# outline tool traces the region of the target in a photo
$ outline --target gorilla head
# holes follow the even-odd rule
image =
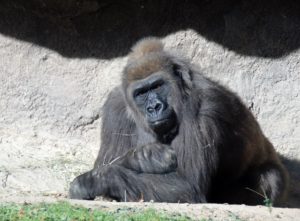
[[[154,38],[147,38],[149,39],[138,42],[132,50],[132,52],[129,56],[128,63],[124,70],[124,72],[122,84],[127,103],[130,108],[129,112],[136,122],[141,122],[145,128],[152,131],[161,142],[169,143],[171,139],[175,136],[178,131],[179,123],[182,116],[182,107],[185,101],[185,97],[189,94],[189,90],[192,84],[191,74],[185,62],[180,60],[164,51],[161,42]]]

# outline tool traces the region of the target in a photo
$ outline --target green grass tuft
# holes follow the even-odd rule
[[[171,215],[156,211],[152,209],[142,210],[128,209],[124,208],[113,212],[106,211],[93,209],[93,210],[86,208],[78,206],[73,206],[65,202],[49,204],[44,203],[38,204],[30,204],[24,205],[10,204],[0,205],[0,220],[3,221],[116,221],[175,221],[184,221],[191,220],[190,218],[179,215]]]

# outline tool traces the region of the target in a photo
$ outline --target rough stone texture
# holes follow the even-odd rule
[[[177,51],[202,69],[204,73],[226,85],[239,94],[257,118],[266,134],[274,144],[278,152],[282,154],[292,176],[292,188],[289,206],[300,207],[300,48],[300,5],[291,1],[220,0],[206,1],[139,1],[135,0],[123,1],[70,0],[66,1],[44,0],[28,0],[0,1],[0,171],[0,198],[18,195],[37,195],[66,194],[69,182],[78,174],[91,168],[101,142],[99,135],[101,116],[101,106],[108,92],[119,83],[121,70],[126,61],[126,54],[133,43],[141,37],[152,35],[161,37],[168,49]]]

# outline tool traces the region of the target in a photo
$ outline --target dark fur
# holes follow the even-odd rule
[[[158,40],[152,38],[141,41],[134,47],[125,70],[122,85],[111,92],[104,106],[104,112],[102,125],[101,148],[93,170],[78,177],[71,183],[70,198],[91,199],[101,195],[123,201],[151,200],[169,202],[202,202],[262,204],[264,200],[263,194],[277,204],[283,200],[287,192],[288,176],[272,145],[263,134],[255,118],[236,95],[217,83],[207,78],[193,68],[189,63],[166,53]],[[168,99],[176,113],[178,121],[178,127],[173,131],[161,137],[150,129],[141,113],[136,108],[130,92],[131,84],[137,80],[146,78],[157,72],[162,72],[164,77],[172,83],[172,96]]]

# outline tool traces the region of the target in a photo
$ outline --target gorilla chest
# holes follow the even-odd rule
[[[138,130],[136,131],[137,137],[137,146],[140,146],[145,145],[150,143],[154,143],[158,141],[157,140],[154,135],[153,135],[150,133],[143,130],[136,129]]]

